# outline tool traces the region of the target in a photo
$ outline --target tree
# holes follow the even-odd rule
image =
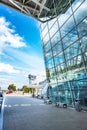
[[[10,84],[8,87],[8,90],[11,90],[16,91],[16,86],[14,84]]]
[[[29,89],[25,84],[22,88],[22,91],[25,93],[29,93]]]

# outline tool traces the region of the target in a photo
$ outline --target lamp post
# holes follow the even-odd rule
[[[28,77],[29,81],[29,85],[31,85],[33,80],[37,79],[36,78],[36,76],[29,74]],[[32,97],[34,97],[35,90],[36,89],[32,88]]]

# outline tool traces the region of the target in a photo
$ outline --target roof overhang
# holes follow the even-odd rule
[[[0,0],[0,4],[1,3],[10,7],[16,10],[29,16],[31,16],[38,20],[42,22],[45,22],[56,17],[62,13],[64,13],[68,8],[71,2],[75,1],[73,0]],[[45,18],[47,19],[44,19]]]
[[[42,86],[36,85],[29,85],[28,88],[37,89],[42,89]]]

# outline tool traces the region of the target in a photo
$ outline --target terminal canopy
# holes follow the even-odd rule
[[[31,16],[38,20],[42,22],[45,22],[56,17],[57,16],[65,12],[68,8],[70,4],[71,3],[75,0],[0,0],[0,3],[4,4],[16,10],[25,14],[29,16]],[[44,19],[45,18],[47,19]]]

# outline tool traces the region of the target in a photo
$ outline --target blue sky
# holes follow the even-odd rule
[[[41,42],[39,26],[38,22],[34,19],[33,18],[20,13],[13,10],[12,9],[2,5],[0,5],[0,87],[3,89],[7,89],[8,85],[13,83],[18,87],[16,88],[21,88],[24,84],[28,85],[28,74],[33,74],[37,76],[37,78],[35,82],[37,82],[41,81],[45,79],[45,70],[43,56]]]

